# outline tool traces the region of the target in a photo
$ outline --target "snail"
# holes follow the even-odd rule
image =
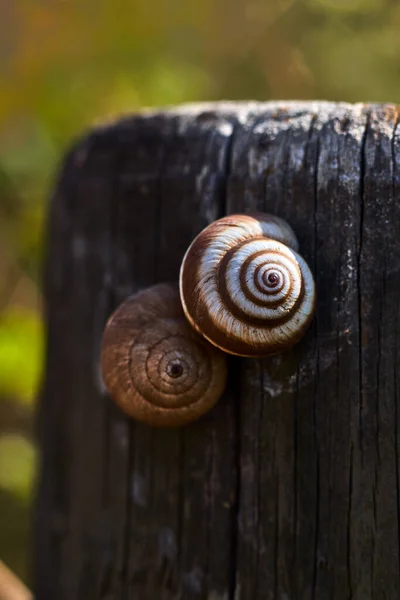
[[[121,304],[109,319],[103,333],[101,349],[101,369],[104,382],[111,397],[122,410],[135,419],[156,426],[176,426],[188,423],[196,419],[213,407],[222,394],[226,384],[227,370],[225,356],[196,333],[189,325],[184,316],[179,298],[178,287],[168,284],[159,284],[131,296]]]
[[[228,353],[243,356],[265,356],[283,351],[296,343],[304,334],[311,320],[315,306],[315,287],[312,274],[304,259],[298,253],[298,242],[292,229],[284,220],[271,215],[258,213],[251,215],[234,215],[222,218],[209,225],[195,238],[185,254],[180,270],[180,295],[184,312],[191,325],[211,343]]]

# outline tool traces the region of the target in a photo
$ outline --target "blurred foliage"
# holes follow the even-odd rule
[[[40,324],[38,319],[35,315],[28,311],[19,310],[15,307],[11,307],[4,313],[0,323],[0,362],[1,366],[0,377],[0,396],[5,397],[16,396],[22,403],[31,403],[34,397],[38,374],[42,355],[41,348]]]
[[[19,0],[1,3],[0,36],[0,478],[0,556],[23,577],[27,577],[28,526],[35,452],[32,442],[32,414],[42,359],[42,337],[40,313],[40,271],[42,228],[51,181],[62,152],[73,136],[97,121],[142,107],[200,100],[227,99],[319,98],[349,101],[399,101],[400,3],[395,0],[203,0],[197,3],[178,0]]]

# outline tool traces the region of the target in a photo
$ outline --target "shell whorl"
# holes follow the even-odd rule
[[[234,215],[220,219],[211,224],[196,237],[186,253],[182,263],[180,277],[180,293],[184,312],[192,326],[214,345],[229,353],[244,356],[263,356],[276,353],[293,345],[302,337],[311,320],[315,302],[315,289],[313,277],[307,264],[298,253],[298,242],[290,226],[280,218],[265,214]]]
[[[103,334],[101,357],[101,367],[104,382],[112,398],[127,414],[140,421],[159,426],[179,426],[194,420],[213,407],[224,390],[227,373],[225,356],[194,332],[184,317],[177,287],[167,284],[159,284],[131,296],[121,304],[109,319]]]

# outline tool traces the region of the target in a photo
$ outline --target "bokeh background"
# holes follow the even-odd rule
[[[35,398],[40,380],[43,354],[43,331],[41,321],[41,262],[47,201],[58,162],[73,137],[96,122],[143,107],[201,100],[238,99],[315,99],[400,102],[400,2],[393,0],[137,0],[0,0],[0,557],[25,580],[29,580],[30,526],[36,459],[34,430]]]

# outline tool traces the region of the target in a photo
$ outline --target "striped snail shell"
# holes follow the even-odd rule
[[[176,426],[185,424],[196,419],[213,407],[223,392],[227,377],[226,360],[223,354],[196,333],[188,324],[183,314],[177,286],[166,284],[159,284],[131,296],[120,305],[107,322],[103,335],[101,353],[101,367],[104,383],[111,397],[123,411],[135,419],[155,426]]]
[[[185,254],[180,273],[180,294],[185,315],[194,328],[213,344],[229,353],[244,356],[265,356],[279,352],[295,344],[304,334],[313,315],[315,303],[315,289],[313,277],[305,261],[298,253],[298,242],[290,226],[280,218],[266,214],[234,215],[217,220],[204,229],[194,240]]]

